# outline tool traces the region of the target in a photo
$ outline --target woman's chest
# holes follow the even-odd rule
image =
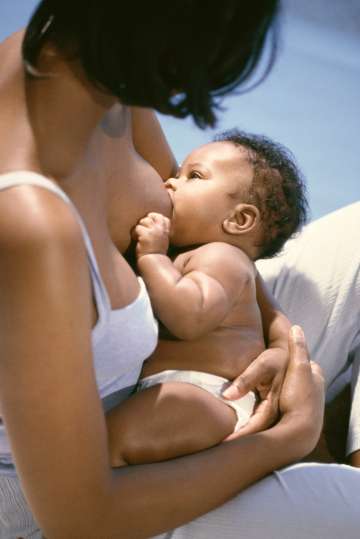
[[[158,212],[169,216],[171,211],[171,202],[161,177],[155,168],[146,161],[135,148],[131,125],[131,115],[129,109],[125,108],[125,112],[120,112],[109,120],[107,124],[99,126],[94,135],[87,161],[86,173],[90,173],[95,176],[97,184],[106,189],[106,217],[111,239],[117,247],[120,252],[124,252],[129,245],[132,230],[139,220],[149,212]]]
[[[137,153],[132,142],[130,119],[125,117],[126,126],[122,129],[110,131],[100,128],[96,131],[84,160],[79,167],[74,185],[88,185],[87,193],[72,193],[73,198],[78,198],[81,211],[90,234],[101,275],[109,295],[113,309],[129,304],[138,292],[138,284],[133,272],[121,255],[127,248],[131,239],[132,231],[139,220],[151,210],[170,215],[170,200],[161,178],[154,168]]]

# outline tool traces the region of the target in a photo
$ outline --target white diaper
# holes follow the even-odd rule
[[[234,432],[238,431],[241,427],[245,425],[248,421],[253,412],[256,400],[255,394],[251,392],[239,399],[231,401],[223,398],[221,393],[232,384],[228,379],[208,373],[198,371],[180,370],[166,370],[149,376],[142,379],[138,382],[137,391],[140,391],[155,385],[168,382],[178,382],[189,383],[207,391],[216,397],[230,407],[234,409],[237,417],[237,422],[235,426]]]

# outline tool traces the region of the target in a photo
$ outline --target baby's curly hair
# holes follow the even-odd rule
[[[307,222],[308,205],[304,180],[302,174],[297,167],[294,158],[288,149],[264,136],[247,133],[233,128],[216,136],[214,142],[228,142],[247,150],[247,157],[254,170],[254,177],[248,193],[246,202],[253,204],[259,209],[262,222],[263,234],[261,244],[256,258],[270,258],[277,254],[282,248],[285,242]]]

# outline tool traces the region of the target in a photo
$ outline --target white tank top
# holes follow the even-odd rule
[[[56,184],[39,174],[27,171],[17,171],[0,175],[0,191],[9,188],[22,185],[28,185],[42,187],[54,193],[70,206],[80,224],[87,253],[92,285],[98,316],[98,320],[92,332],[92,338],[94,366],[98,390],[105,409],[109,409],[126,398],[130,394],[136,383],[140,373],[143,361],[155,350],[158,336],[158,327],[152,311],[149,297],[142,279],[139,279],[140,289],[138,297],[131,303],[123,308],[112,310],[108,295],[100,274],[90,239],[85,226],[76,208],[71,200]],[[0,423],[0,465],[12,465],[11,453],[4,426]]]

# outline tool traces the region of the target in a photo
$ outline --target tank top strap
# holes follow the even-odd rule
[[[73,202],[63,190],[52,181],[38,173],[23,170],[0,174],[0,191],[13,187],[25,185],[42,187],[60,197],[63,201],[69,205],[75,216],[80,226],[88,257],[95,302],[98,313],[98,317],[102,319],[107,316],[110,308],[109,298],[99,270],[92,243],[82,218]]]

